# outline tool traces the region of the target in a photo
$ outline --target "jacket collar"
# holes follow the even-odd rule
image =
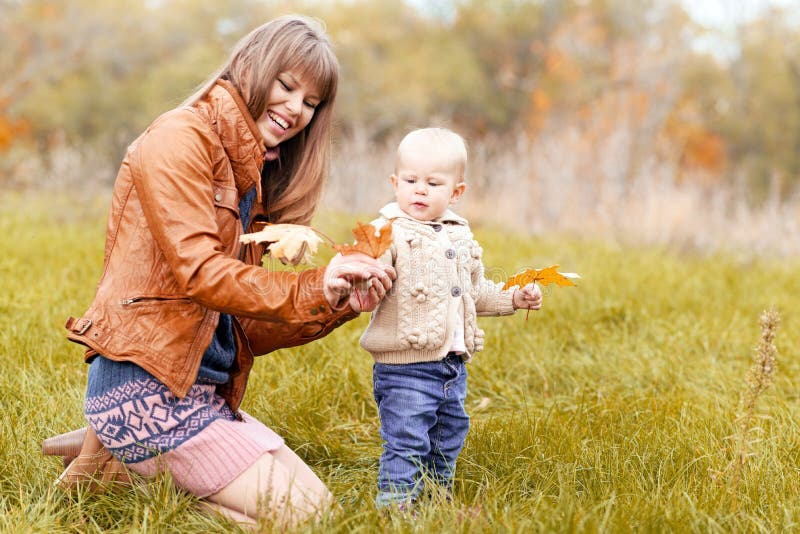
[[[384,206],[379,212],[380,215],[387,219],[401,218],[415,221],[419,223],[428,225],[448,223],[464,225],[468,225],[468,221],[448,209],[442,216],[430,221],[419,221],[401,210],[397,202],[393,202]]]
[[[266,151],[263,138],[245,103],[236,88],[227,80],[219,79],[206,95],[195,106],[209,117],[212,127],[220,138],[222,145],[234,171],[235,183],[240,196],[255,186],[258,204],[262,203],[261,172]]]

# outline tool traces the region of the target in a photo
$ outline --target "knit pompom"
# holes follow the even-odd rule
[[[471,253],[473,259],[479,260],[482,258],[482,254],[483,252],[482,248],[478,243],[478,242],[473,240],[472,242]]]

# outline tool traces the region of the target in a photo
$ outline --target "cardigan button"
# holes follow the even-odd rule
[[[447,249],[445,253],[446,258],[449,259],[453,259],[456,257],[456,253],[454,249]]]
[[[451,289],[451,294],[453,297],[457,297],[461,296],[462,292],[461,288],[457,286],[456,286]]]
[[[433,224],[432,227],[434,230],[434,231],[438,232],[441,231],[442,227],[442,225],[440,224]]]
[[[215,201],[220,202],[222,201],[222,194],[220,193],[216,193],[214,197]]]

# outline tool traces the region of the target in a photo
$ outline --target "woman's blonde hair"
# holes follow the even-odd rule
[[[266,110],[267,102],[275,80],[282,71],[294,70],[315,87],[320,101],[308,126],[292,138],[280,143],[280,157],[276,162],[266,162],[262,177],[265,207],[269,217],[274,222],[309,223],[320,201],[324,180],[330,166],[332,109],[337,91],[339,66],[331,44],[321,23],[313,19],[295,15],[289,15],[277,18],[257,28],[238,42],[226,64],[185,101],[184,105],[194,104],[204,96],[220,78],[228,80],[240,92],[254,120],[258,120]]]

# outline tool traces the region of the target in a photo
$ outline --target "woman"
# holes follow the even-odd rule
[[[132,471],[148,476],[167,469],[176,483],[238,521],[250,522],[263,512],[284,523],[318,514],[332,501],[328,490],[277,434],[239,409],[254,356],[318,339],[362,311],[371,311],[391,286],[395,272],[364,255],[336,256],[327,267],[299,272],[271,272],[259,267],[263,245],[239,245],[241,232],[258,230],[264,222],[308,224],[317,206],[329,158],[331,114],[338,83],[338,63],[319,24],[299,16],[278,18],[254,30],[238,44],[226,65],[180,107],[161,116],[129,147],[116,180],[107,230],[104,268],[93,303],[81,318],[68,320],[69,339],[88,347],[85,358],[90,365],[85,410],[89,426],[81,457],[61,477],[68,482],[100,467],[110,474],[117,459]],[[369,293],[356,296],[351,289],[359,282],[369,282]],[[107,450],[114,456],[110,464],[98,467],[98,460]],[[265,511],[257,506],[266,500]]]

